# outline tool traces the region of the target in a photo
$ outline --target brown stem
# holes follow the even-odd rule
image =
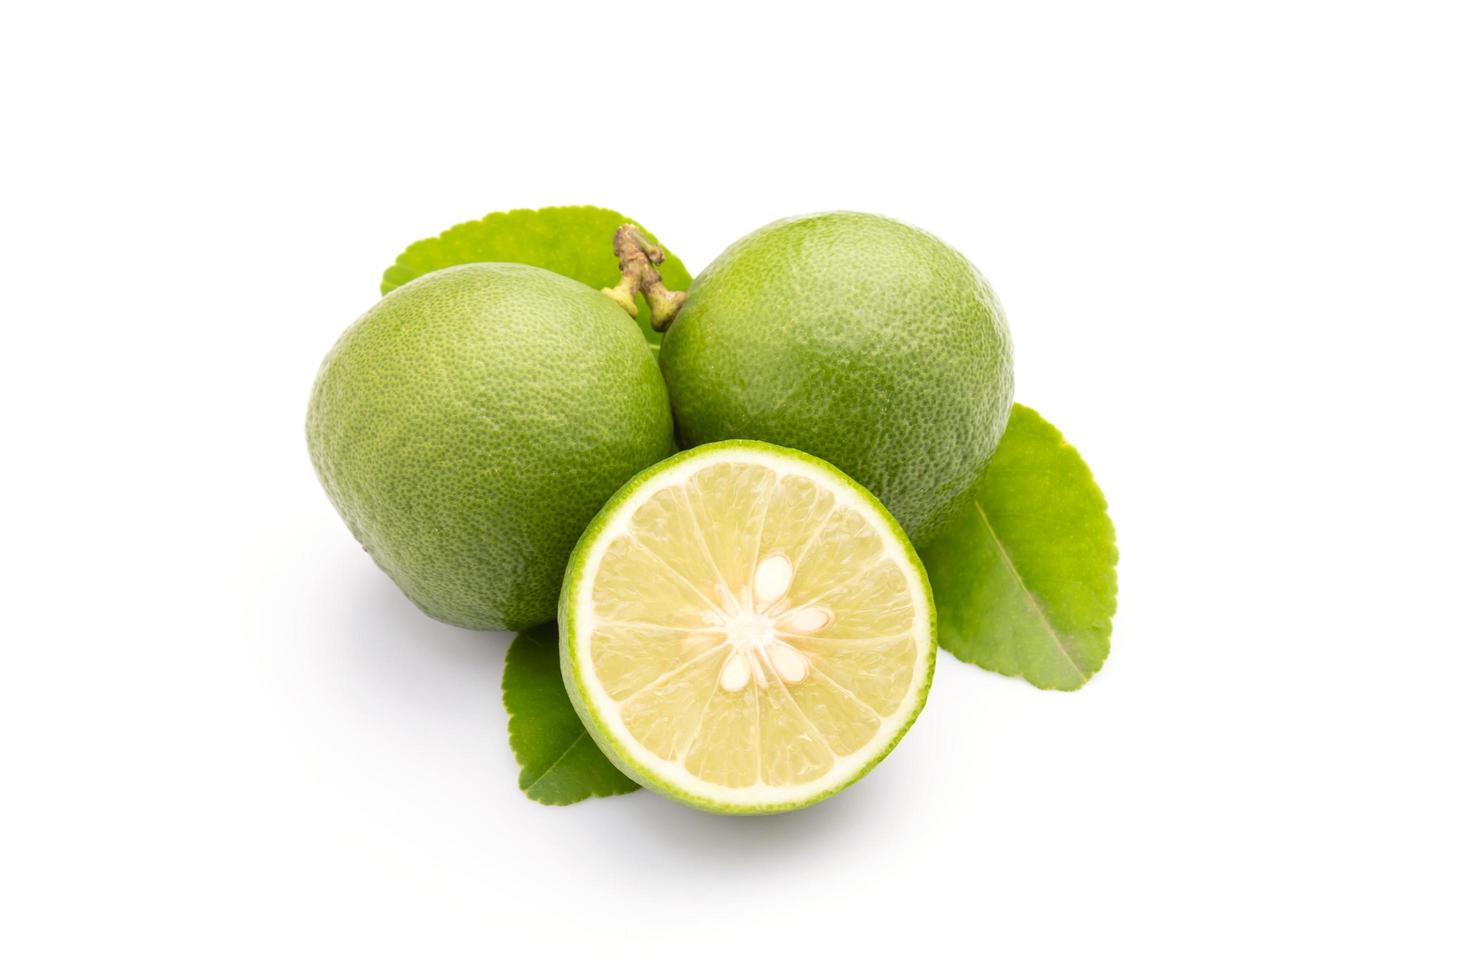
[[[665,256],[661,248],[647,239],[637,227],[631,224],[623,224],[614,234],[614,251],[618,258],[621,277],[617,285],[601,291],[616,302],[631,316],[637,316],[636,295],[641,292],[649,305],[651,326],[658,332],[666,331],[679,311],[686,297],[684,292],[668,290],[656,267],[664,261]]]

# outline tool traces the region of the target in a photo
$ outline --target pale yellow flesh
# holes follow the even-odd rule
[[[589,678],[643,752],[715,788],[793,787],[822,782],[844,759],[873,753],[876,740],[890,738],[885,723],[903,709],[928,651],[927,600],[873,510],[840,498],[811,476],[744,459],[713,463],[650,495],[603,552],[590,587]]]

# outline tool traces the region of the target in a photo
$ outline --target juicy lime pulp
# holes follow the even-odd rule
[[[583,534],[568,568],[560,605],[562,671],[572,701],[597,743],[615,764],[645,786],[697,807],[724,812],[759,812],[800,808],[832,794],[859,778],[892,749],[922,708],[931,679],[936,645],[932,597],[922,566],[899,526],[874,497],[834,467],[800,452],[753,442],[733,441],[703,446],[654,465],[621,489]]]

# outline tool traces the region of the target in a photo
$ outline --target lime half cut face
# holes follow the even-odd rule
[[[723,812],[763,812],[800,808],[831,795],[866,773],[897,743],[923,706],[933,671],[936,642],[932,597],[922,566],[897,523],[874,497],[831,465],[802,453],[752,441],[708,444],[659,463],[626,484],[589,526],[571,558],[559,607],[562,668],[569,694],[588,729],[611,760],[639,783],[692,806]]]

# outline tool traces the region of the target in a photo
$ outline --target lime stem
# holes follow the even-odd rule
[[[651,241],[633,224],[624,224],[615,231],[613,243],[615,253],[618,258],[621,277],[616,286],[602,290],[631,316],[637,316],[636,295],[641,292],[649,304],[651,328],[659,332],[666,331],[679,311],[686,297],[684,292],[668,290],[656,267],[666,259],[662,249]]]

